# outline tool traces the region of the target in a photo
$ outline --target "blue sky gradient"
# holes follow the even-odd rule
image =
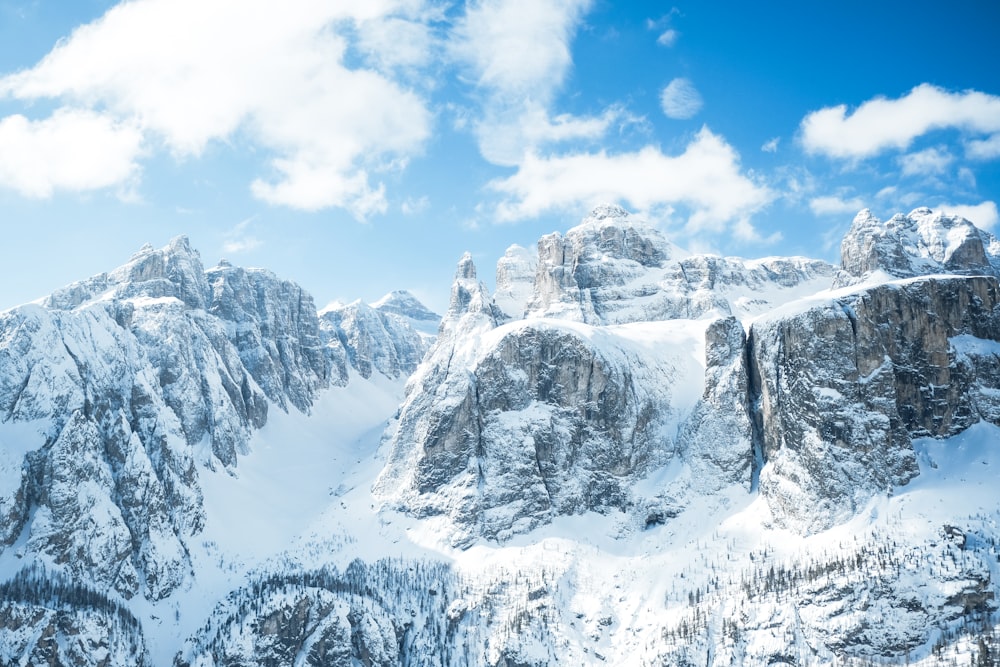
[[[531,246],[541,234],[573,227],[598,201],[613,200],[649,218],[682,247],[733,255],[802,254],[837,261],[840,239],[857,210],[866,206],[882,217],[924,205],[964,214],[982,227],[996,228],[1000,183],[1000,5],[994,2],[671,3],[586,0],[486,0],[470,3],[423,0],[344,0],[335,3],[301,0],[134,0],[128,3],[0,0],[0,267],[0,309],[37,298],[66,283],[115,267],[147,241],[157,245],[187,233],[209,267],[219,259],[266,268],[303,284],[321,305],[333,299],[372,301],[391,289],[408,288],[436,309],[444,309],[455,263],[466,249],[474,253],[481,276],[491,283],[494,262],[512,242]]]

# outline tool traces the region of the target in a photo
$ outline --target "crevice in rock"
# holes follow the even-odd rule
[[[752,327],[746,338],[743,351],[745,365],[747,369],[747,405],[750,413],[751,433],[751,478],[750,493],[756,493],[759,488],[759,480],[761,471],[766,461],[764,453],[764,416],[761,404],[762,396],[762,381],[760,370],[757,365],[754,352],[755,344],[755,333]]]

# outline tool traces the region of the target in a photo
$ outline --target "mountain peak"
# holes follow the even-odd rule
[[[103,273],[67,286],[54,292],[43,302],[46,307],[62,310],[71,310],[94,300],[125,299],[137,297],[162,298],[166,297],[175,298],[192,308],[201,309],[205,307],[208,287],[199,253],[192,248],[186,235],[173,238],[165,247],[156,249],[147,242],[126,263],[108,273]]]
[[[470,252],[465,252],[458,263],[455,278],[457,280],[475,280],[477,277],[476,268],[472,256]]]
[[[842,275],[837,279],[838,286],[857,283],[878,272],[901,278],[938,273],[950,273],[966,275],[996,275],[1000,260],[994,250],[993,237],[961,216],[951,216],[927,207],[918,207],[907,214],[897,213],[884,223],[867,209],[859,211],[841,245],[842,263]]]
[[[422,321],[439,321],[442,317],[430,310],[411,293],[406,290],[396,290],[387,294],[372,304],[373,308],[382,312],[391,313],[415,320]]]
[[[586,218],[594,220],[615,219],[620,219],[629,217],[630,213],[625,209],[617,204],[604,203],[595,206]]]

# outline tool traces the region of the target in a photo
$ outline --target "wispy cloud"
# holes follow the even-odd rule
[[[400,207],[401,212],[405,215],[413,215],[425,211],[430,205],[430,199],[426,196],[422,196],[418,198],[408,198],[404,200]]]
[[[613,108],[600,115],[580,117],[552,112],[554,101],[572,66],[571,43],[584,16],[591,6],[593,0],[486,0],[468,6],[465,14],[457,23],[451,35],[450,53],[471,80],[478,97],[479,111],[471,123],[484,158],[496,164],[515,166],[528,153],[552,142],[594,138],[602,135],[609,127],[615,113]]]
[[[865,102],[849,115],[846,104],[825,108],[808,114],[801,123],[801,136],[803,145],[808,152],[843,159],[859,159],[871,157],[889,149],[904,150],[917,138],[933,130],[952,128],[981,133],[995,133],[1000,131],[1000,97],[976,91],[954,93],[929,84],[921,84],[899,99],[889,99],[878,97]]]
[[[657,38],[657,44],[666,47],[673,47],[681,34],[676,29],[668,28],[661,33]]]
[[[978,160],[990,160],[1000,158],[1000,133],[996,133],[986,139],[978,140],[973,139],[966,142],[965,147],[967,157]]]
[[[674,46],[680,36],[680,32],[670,25],[675,17],[681,13],[675,6],[668,13],[657,19],[647,19],[646,24],[647,29],[651,31],[658,31],[657,43],[661,46],[669,48]]]
[[[902,174],[906,176],[921,176],[941,174],[953,163],[955,159],[944,146],[928,148],[917,152],[902,155],[898,159]]]
[[[839,196],[822,196],[814,198],[809,201],[809,206],[813,213],[820,216],[849,214],[852,215],[865,208],[865,201],[858,197],[848,198],[843,198]]]
[[[256,217],[256,216],[243,220],[225,233],[222,246],[223,252],[229,254],[240,254],[252,251],[262,246],[262,242],[250,233],[250,228]]]
[[[775,137],[765,142],[761,147],[761,151],[769,153],[776,153],[780,142],[780,137]]]
[[[662,90],[660,99],[663,112],[668,117],[674,119],[689,119],[696,115],[701,109],[703,105],[702,97],[690,80],[683,78],[675,78]]]

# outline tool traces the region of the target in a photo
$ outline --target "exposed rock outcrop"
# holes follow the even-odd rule
[[[410,315],[401,314],[398,307],[401,303],[397,300],[383,303],[383,307],[374,307],[359,301],[347,305],[335,304],[320,312],[320,331],[331,357],[335,357],[338,348],[346,352],[346,362],[364,378],[370,378],[374,371],[393,379],[408,377],[416,368],[433,342],[433,336],[416,329],[409,323],[417,318],[417,325],[431,325],[436,327],[440,319],[414,300],[421,309],[411,308],[406,310]],[[345,376],[341,384],[347,383]]]
[[[997,423],[1000,382],[995,354],[1000,344],[1000,296],[996,279],[987,277],[923,278],[880,285],[755,322],[750,335],[754,390],[759,396],[764,466],[759,485],[781,522],[805,532],[826,528],[856,512],[869,498],[909,481],[918,472],[910,439],[921,436],[948,437],[983,419]]]
[[[900,278],[934,274],[997,275],[1000,268],[1000,242],[989,233],[979,229],[966,219],[935,212],[928,208],[918,208],[905,215],[900,213],[883,223],[867,209],[859,212],[841,245],[842,270],[837,279],[837,286],[855,284],[877,274]]]
[[[527,302],[527,316],[566,319],[597,325],[676,319],[691,319],[755,315],[789,300],[827,288],[835,273],[834,267],[822,261],[799,258],[768,258],[752,261],[708,255],[690,255],[668,241],[661,232],[613,205],[597,207],[583,223],[562,235],[553,233],[539,240],[537,269],[532,296]]]

